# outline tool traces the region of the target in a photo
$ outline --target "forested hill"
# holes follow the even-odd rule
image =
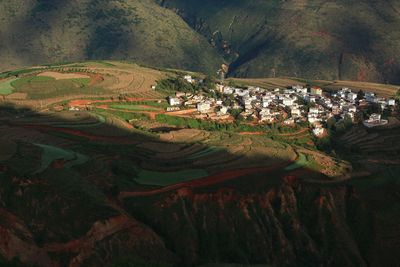
[[[333,1],[321,0],[219,0],[68,0],[16,0],[12,1],[0,1],[0,69],[9,69],[27,65],[91,59],[112,59],[127,60],[158,67],[181,68],[201,71],[214,74],[222,62],[230,63],[230,76],[247,77],[263,77],[284,76],[331,80],[335,79],[400,83],[400,2],[395,0],[380,1],[364,0],[360,1],[348,0]]]
[[[154,0],[16,0],[14,1],[0,1],[0,68],[4,70],[29,65],[59,62],[69,62],[90,59],[118,59],[127,60],[158,67],[168,67],[181,68],[214,72],[222,64],[222,59],[214,49],[210,46],[205,38],[194,31],[175,13],[159,6]]]
[[[381,1],[364,0],[360,1],[348,0],[344,1],[308,0],[301,1],[297,0],[253,0],[245,1],[237,0],[205,1],[189,0],[163,0],[162,5],[176,11],[197,31],[207,38],[231,64],[231,75],[248,77],[273,76],[299,76],[317,78],[381,81],[379,82],[400,82],[400,9],[400,2],[395,0]]]

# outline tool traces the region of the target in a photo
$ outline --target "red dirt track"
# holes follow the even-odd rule
[[[163,188],[146,191],[134,192],[121,192],[119,195],[119,199],[123,199],[125,198],[132,197],[151,196],[157,194],[163,193],[184,187],[199,188],[209,186],[220,183],[247,175],[251,174],[272,172],[272,171],[283,168],[287,166],[292,163],[283,162],[275,164],[269,167],[261,167],[244,169],[230,170],[219,173],[203,178],[187,182],[179,183],[164,187]]]

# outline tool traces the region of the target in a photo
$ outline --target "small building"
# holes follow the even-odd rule
[[[175,97],[173,97],[169,96],[168,98],[168,102],[170,106],[177,106],[181,104],[181,102],[179,98]]]
[[[223,115],[227,114],[228,110],[228,107],[224,106],[222,106],[219,111],[220,114]]]
[[[322,89],[320,87],[314,86],[312,88],[311,86],[310,92],[312,95],[316,95],[321,96],[322,94]]]
[[[184,80],[185,80],[190,83],[193,84],[195,81],[192,77],[191,75],[186,75],[184,76]]]
[[[167,112],[180,111],[180,107],[167,107],[166,110]]]
[[[285,97],[282,101],[283,105],[287,106],[291,106],[293,105],[295,100],[294,99]]]
[[[315,128],[312,130],[314,135],[317,137],[322,137],[325,133],[325,127],[324,129],[320,123],[316,124],[315,123]]]
[[[387,101],[387,105],[390,106],[395,106],[396,104],[396,103],[395,99],[388,99]]]
[[[230,95],[234,93],[234,92],[233,88],[229,87],[224,87],[223,89],[223,93],[226,95]]]
[[[304,100],[310,103],[315,103],[316,101],[316,97],[311,95],[305,95],[304,98]]]
[[[295,122],[294,118],[289,118],[287,119],[283,122],[285,125],[293,125]]]
[[[371,114],[368,120],[366,120],[363,122],[364,126],[368,127],[369,128],[385,125],[388,123],[388,120],[385,120],[381,119],[381,114],[380,114],[375,113]]]
[[[204,103],[198,103],[197,105],[197,109],[200,113],[204,113],[208,112],[211,108],[211,107],[210,103],[202,102]]]
[[[348,93],[347,98],[348,100],[352,102],[356,100],[357,98],[357,94],[352,92],[350,93]]]
[[[301,115],[301,111],[297,106],[296,108],[292,108],[291,111],[291,115],[294,116],[300,117]]]

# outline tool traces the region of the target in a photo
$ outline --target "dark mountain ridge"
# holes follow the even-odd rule
[[[230,63],[230,76],[245,77],[271,77],[286,76],[333,80],[337,79],[394,83],[400,83],[400,4],[396,1],[338,1],[308,0],[304,1],[258,0],[245,1],[149,0],[81,0],[61,1],[33,0],[25,1],[20,0],[11,2],[3,0],[0,4],[0,42],[1,70],[30,65],[91,59],[109,59],[128,60],[159,67],[183,68],[215,74],[222,62]]]
[[[400,4],[396,1],[273,1],[256,0],[250,1],[200,1],[164,0],[162,4],[178,13],[197,31],[207,38],[231,64],[230,75],[242,77],[300,76],[317,79],[342,79],[399,83],[400,63],[398,42],[400,37],[400,32],[397,26],[400,21]]]

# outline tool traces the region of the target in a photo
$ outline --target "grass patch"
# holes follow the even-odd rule
[[[159,111],[159,108],[146,107],[141,105],[123,104],[111,104],[113,105],[109,105],[110,108],[117,109],[127,110],[138,111]]]
[[[93,87],[89,87],[90,82],[90,78],[81,78],[63,79],[57,80],[51,77],[43,76],[29,76],[31,77],[26,77],[15,80],[11,84],[17,92],[26,93],[30,99],[42,99],[56,97],[60,97],[68,95],[81,94],[96,94],[94,95],[105,93],[108,91],[102,88]]]
[[[109,110],[95,109],[95,113],[104,116],[108,115],[107,114],[115,116],[126,121],[133,120],[141,120],[148,121],[149,119],[149,118],[146,114],[140,113],[125,112],[121,111]]]
[[[47,169],[48,167],[54,160],[61,159],[68,161],[64,166],[66,168],[70,168],[77,165],[83,164],[89,160],[89,158],[81,154],[71,151],[48,145],[38,144],[34,144],[37,146],[43,149],[42,160],[41,166],[37,171],[36,169],[35,173],[40,173]]]
[[[306,155],[305,155],[301,153],[300,152],[299,157],[296,162],[285,168],[286,171],[290,171],[305,167],[307,166],[309,162],[308,161]]]
[[[140,171],[137,178],[134,180],[138,183],[143,185],[166,186],[177,183],[189,181],[201,178],[208,176],[207,170],[199,169],[189,169],[173,172],[160,172],[144,170]]]
[[[0,83],[0,94],[3,95],[8,95],[13,93],[15,89],[14,88],[12,85],[12,83],[16,81],[18,79],[12,79],[10,80],[4,81]]]

